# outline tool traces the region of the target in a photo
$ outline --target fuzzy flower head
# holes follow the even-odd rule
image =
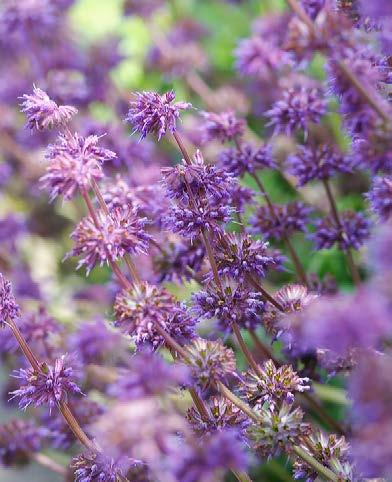
[[[226,398],[222,396],[213,396],[208,399],[207,402],[209,417],[206,421],[200,414],[200,413],[195,407],[191,407],[187,413],[187,418],[195,434],[200,437],[204,437],[214,432],[227,428],[233,428],[238,429],[241,433],[249,424],[249,419],[243,411]]]
[[[30,454],[41,450],[43,439],[49,435],[49,431],[44,428],[36,426],[32,421],[14,419],[4,424],[0,425],[0,462],[3,467],[15,466],[23,465],[29,462]]]
[[[315,232],[309,235],[309,239],[313,241],[318,250],[331,248],[336,242],[343,251],[351,248],[355,249],[359,249],[364,242],[369,237],[370,231],[370,223],[362,213],[351,211],[343,211],[339,213],[340,219],[341,227],[338,227],[332,215],[326,217],[315,222]]]
[[[75,243],[74,249],[66,256],[83,256],[79,262],[77,267],[86,266],[87,274],[98,264],[102,265],[123,258],[127,253],[132,255],[146,252],[151,236],[145,231],[146,219],[139,217],[137,209],[128,208],[124,209],[120,208],[113,208],[108,215],[100,211],[97,215],[99,226],[98,228],[90,216],[83,218],[71,235]]]
[[[0,327],[4,327],[4,323],[7,323],[9,319],[14,320],[20,316],[20,309],[13,295],[12,290],[12,285],[10,281],[6,280],[0,272]]]
[[[53,144],[48,147],[46,157],[49,163],[47,169],[47,173],[40,179],[42,187],[50,192],[50,201],[53,201],[57,196],[62,195],[65,200],[69,200],[74,197],[78,189],[85,191],[89,189],[90,185],[93,180],[98,181],[104,177],[102,167],[102,163],[116,158],[116,153],[98,146],[99,137],[94,135],[89,136],[85,138],[76,133],[74,134],[60,134],[57,143]]]
[[[116,319],[116,324],[122,332],[131,336],[138,347],[147,343],[157,348],[164,343],[164,339],[155,328],[157,323],[168,332],[174,338],[182,343],[191,340],[194,336],[194,326],[195,322],[188,314],[184,306],[176,302],[173,296],[163,288],[158,287],[145,282],[130,289],[121,291],[117,296],[115,301],[114,308]]]
[[[230,233],[224,236],[217,238],[215,245],[216,249],[215,256],[218,272],[222,276],[227,276],[242,282],[250,275],[255,275],[259,278],[264,278],[269,269],[281,269],[284,258],[277,250],[270,249],[267,243],[260,240],[253,240],[248,234],[238,234]]]
[[[36,407],[44,405],[48,405],[50,410],[60,402],[66,400],[70,394],[83,394],[72,378],[73,370],[68,361],[66,355],[63,356],[55,360],[54,365],[43,364],[39,373],[35,372],[32,368],[20,369],[15,376],[22,384],[20,388],[12,392],[13,398],[19,398],[19,405],[21,409],[25,409],[31,405]]]
[[[224,346],[220,341],[211,341],[200,338],[196,338],[188,348],[190,365],[193,377],[200,389],[204,390],[213,384],[219,381],[224,381],[236,371],[236,362],[233,350]]]
[[[85,452],[73,458],[70,466],[73,471],[73,475],[75,482],[89,482],[100,481],[115,482],[129,480],[125,477],[126,472],[122,466],[116,464],[115,459],[110,459],[97,452]],[[132,479],[136,481],[139,479]]]
[[[315,146],[301,146],[296,154],[289,157],[287,163],[289,172],[298,178],[298,185],[302,186],[314,179],[321,180],[329,179],[338,173],[348,173],[352,172],[352,159],[337,152],[333,147],[327,145]]]
[[[284,92],[282,99],[276,102],[270,110],[266,114],[270,120],[269,125],[274,126],[274,134],[282,133],[290,137],[296,131],[301,128],[307,133],[309,123],[319,123],[322,116],[327,112],[326,103],[321,93],[318,89],[302,88],[292,88]]]
[[[193,300],[194,312],[198,318],[217,319],[220,328],[224,331],[231,331],[234,323],[238,324],[241,327],[254,329],[261,324],[262,316],[265,310],[265,305],[262,295],[257,292],[252,292],[247,288],[242,285],[235,285],[226,281],[223,284],[223,292],[212,281],[207,287],[205,291],[196,292],[193,296]]]
[[[155,92],[144,91],[135,93],[136,100],[130,102],[130,108],[127,116],[125,120],[129,122],[133,128],[133,133],[137,132],[141,134],[141,139],[145,138],[149,133],[156,133],[159,141],[165,135],[168,130],[172,133],[176,131],[176,126],[177,120],[180,116],[180,111],[191,108],[191,103],[180,102],[172,103],[175,99],[175,94],[173,90],[161,95]]]
[[[259,366],[260,374],[256,374],[252,369],[243,374],[240,380],[240,391],[250,404],[260,408],[267,401],[271,410],[274,410],[276,404],[280,404],[284,401],[288,403],[294,403],[294,392],[303,392],[310,389],[309,382],[309,378],[300,378],[290,365],[284,365],[277,368],[272,360],[268,360],[261,366]]]
[[[243,144],[240,151],[235,148],[230,148],[221,152],[219,156],[219,165],[226,171],[237,177],[241,177],[246,173],[250,173],[252,174],[259,170],[266,169],[277,169],[277,164],[273,159],[271,146],[267,145],[256,148],[249,144]]]
[[[389,271],[392,271],[392,258],[391,254],[392,236],[392,222],[391,221],[378,225],[376,230],[373,233],[367,244],[369,255],[368,257],[369,261],[369,267],[382,274]]]
[[[143,0],[142,2],[139,0],[125,0],[123,7],[125,15],[138,15],[146,19],[150,17],[165,3],[161,0]]]
[[[372,189],[366,196],[370,203],[371,208],[383,221],[387,221],[391,217],[392,213],[392,175],[387,177],[376,177],[373,182]]]
[[[245,121],[242,119],[238,119],[233,111],[227,111],[221,113],[207,112],[203,112],[202,115],[204,119],[204,123],[202,125],[203,141],[208,142],[213,140],[217,140],[223,143],[240,137],[243,135],[245,127]]]
[[[28,125],[31,129],[44,130],[49,128],[62,126],[68,123],[73,116],[77,113],[77,109],[71,106],[58,106],[47,94],[47,93],[35,86],[33,86],[33,94],[24,94],[22,98],[21,110],[26,116],[28,121]]]
[[[251,442],[252,447],[262,456],[268,458],[274,457],[282,452],[290,452],[292,446],[298,444],[301,438],[311,433],[311,428],[308,423],[303,422],[303,412],[299,407],[294,409],[291,403],[282,402],[284,403],[273,411],[268,408],[262,407],[259,412],[261,419],[260,424],[251,425],[248,429],[248,436]]]
[[[249,220],[251,226],[250,231],[254,235],[262,234],[267,238],[273,238],[277,240],[281,240],[297,231],[305,232],[311,209],[301,202],[295,201],[284,205],[273,205],[273,213],[269,206],[262,206],[251,216]]]

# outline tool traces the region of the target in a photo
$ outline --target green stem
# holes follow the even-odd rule
[[[339,478],[336,474],[326,467],[320,463],[314,458],[305,451],[305,450],[298,446],[293,446],[293,450],[296,454],[299,457],[318,472],[322,476],[326,479],[334,482],[338,482]]]

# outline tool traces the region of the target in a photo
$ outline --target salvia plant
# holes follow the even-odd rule
[[[143,54],[141,78],[124,82],[119,73],[132,60],[123,35],[81,41],[72,20],[80,6],[71,0],[2,0],[0,7],[0,197],[0,350],[4,375],[2,421],[0,425],[0,462],[17,481],[19,467],[38,462],[51,480],[86,482],[196,482],[290,480],[347,482],[392,479],[392,92],[392,2],[385,0],[290,0],[286,2],[124,0],[119,17],[124,28],[146,33],[151,45]],[[235,24],[253,19],[238,33]],[[216,61],[223,50],[230,63]],[[218,35],[225,27],[230,43]]]

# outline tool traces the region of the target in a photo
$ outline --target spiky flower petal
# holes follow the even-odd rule
[[[4,323],[7,323],[9,319],[14,320],[20,316],[20,310],[18,304],[17,304],[12,292],[12,286],[11,282],[4,278],[1,272],[0,274],[0,327],[4,327]]]
[[[388,177],[377,177],[374,179],[371,191],[366,196],[370,203],[372,209],[384,222],[391,217],[392,213],[392,177],[390,176]]]
[[[219,113],[209,112],[203,112],[202,115],[205,121],[202,125],[203,141],[206,142],[213,140],[218,140],[222,142],[226,142],[242,136],[245,128],[245,123],[243,119],[238,119],[233,111],[228,111],[217,114]]]
[[[234,176],[242,176],[246,173],[250,173],[252,174],[258,170],[265,169],[277,169],[277,164],[273,159],[271,146],[267,145],[256,148],[249,144],[243,144],[240,151],[236,148],[230,148],[221,152],[219,156],[219,163],[223,169],[229,172]]]

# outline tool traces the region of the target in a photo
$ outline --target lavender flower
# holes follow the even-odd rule
[[[271,41],[266,40],[267,36],[263,38],[256,36],[250,38],[241,40],[235,52],[237,70],[244,76],[253,76],[265,80],[269,80],[273,74],[291,65],[292,62],[289,54],[275,46]]]
[[[238,119],[233,111],[228,111],[219,113],[210,112],[203,112],[202,115],[205,122],[202,124],[203,142],[208,142],[212,140],[218,140],[223,143],[240,137],[243,135],[245,127],[245,121],[242,119]]]
[[[326,1],[327,0],[301,0],[301,2],[302,6],[307,14],[314,20],[318,15],[325,5]]]
[[[0,327],[4,327],[4,324],[8,322],[8,320],[14,320],[20,316],[20,310],[18,305],[13,295],[12,290],[12,286],[11,282],[5,279],[1,272],[0,274]]]
[[[139,132],[142,139],[146,137],[148,133],[157,133],[159,141],[168,130],[173,133],[176,129],[176,122],[180,115],[180,110],[185,110],[191,108],[191,104],[183,102],[171,103],[175,100],[175,95],[174,91],[170,91],[162,96],[155,92],[146,92],[136,92],[136,100],[130,102],[130,108],[127,116],[125,120],[129,122],[133,127],[133,132]]]
[[[356,137],[353,142],[353,156],[354,162],[363,168],[368,169],[374,174],[378,173],[380,171],[388,174],[392,174],[392,144],[391,137],[384,128],[376,128],[369,133],[366,138]]]
[[[23,465],[29,462],[30,456],[32,453],[40,451],[43,444],[43,440],[49,435],[49,431],[45,428],[36,426],[32,421],[28,421],[13,419],[1,425],[0,426],[0,461],[1,465],[6,467]]]
[[[266,169],[277,169],[277,165],[272,156],[272,149],[270,145],[266,145],[255,149],[251,144],[243,144],[240,151],[236,148],[230,148],[221,152],[219,156],[219,165],[226,171],[235,176],[241,177],[246,173],[254,174],[257,170]]]
[[[188,347],[190,365],[193,377],[199,388],[203,391],[218,381],[224,381],[235,372],[236,366],[236,362],[234,352],[230,349],[226,347],[219,341],[210,341],[200,338],[196,338]]]
[[[268,360],[261,366],[259,366],[260,374],[256,374],[253,370],[249,370],[245,373],[243,373],[240,379],[240,391],[250,404],[260,408],[267,402],[272,410],[283,402],[290,404],[294,402],[294,393],[306,391],[310,389],[309,382],[309,378],[300,378],[290,365],[284,365],[277,368],[272,360]]]
[[[363,0],[359,0],[360,6],[364,14],[374,18],[382,19],[389,16],[392,16],[392,6],[388,2],[386,3],[381,0],[374,0],[370,2]]]
[[[95,482],[93,481],[115,482],[119,480],[128,480],[126,477],[126,471],[124,467],[116,463],[114,459],[109,459],[100,453],[91,451],[83,453],[73,458],[71,462],[71,468],[74,472],[74,478],[75,482]],[[142,482],[142,479],[134,478],[134,482]]]
[[[157,286],[151,285],[145,282],[140,285],[136,285],[130,290],[124,290],[117,295],[115,302],[114,308],[116,319],[116,325],[125,333],[131,336],[137,345],[150,344],[155,348],[157,348],[164,343],[164,340],[154,327],[158,324],[168,332],[173,337],[181,342],[187,342],[194,337],[194,326],[195,322],[187,313],[183,305],[177,303],[172,295],[164,289]]]
[[[265,310],[265,305],[262,295],[257,292],[251,292],[250,289],[240,285],[235,285],[225,281],[222,292],[214,283],[210,283],[204,291],[199,291],[193,295],[193,308],[194,312],[198,318],[217,319],[220,328],[225,331],[231,331],[234,323],[244,328],[249,328],[253,329],[261,324],[262,316]]]
[[[392,177],[376,177],[373,182],[373,185],[371,190],[366,196],[370,203],[372,209],[384,222],[391,216],[392,212]]]
[[[139,217],[137,209],[128,208],[124,209],[120,208],[113,208],[107,215],[100,210],[97,214],[97,219],[101,226],[97,227],[94,221],[91,217],[86,217],[81,220],[71,236],[75,243],[74,249],[66,256],[84,256],[79,262],[77,268],[78,269],[82,266],[86,266],[87,274],[99,263],[101,265],[123,258],[126,254],[137,254],[146,252],[151,236],[145,231],[146,219]]]
[[[40,373],[35,372],[32,368],[21,369],[16,373],[15,378],[20,379],[23,383],[20,388],[12,392],[13,398],[19,398],[19,407],[24,410],[31,405],[36,406],[48,405],[50,410],[60,402],[66,400],[69,394],[82,394],[81,390],[72,379],[73,371],[65,354],[62,357],[55,360],[54,365],[42,364]]]
[[[47,169],[47,173],[41,178],[42,187],[50,191],[50,201],[53,201],[57,196],[62,195],[65,200],[69,200],[74,197],[78,189],[85,191],[89,189],[92,180],[98,181],[103,178],[102,163],[115,158],[116,154],[110,150],[102,148],[98,146],[99,137],[95,136],[91,136],[84,138],[77,133],[73,134],[60,134],[57,143],[49,146],[46,156],[49,162]]]
[[[297,231],[305,231],[311,209],[298,200],[285,205],[273,205],[274,214],[268,206],[262,206],[250,217],[249,222],[252,227],[248,230],[253,234],[262,234],[267,238],[274,238],[277,240],[281,240]]]
[[[215,257],[219,274],[222,276],[228,276],[241,282],[241,283],[249,276],[255,275],[258,278],[264,278],[269,269],[281,269],[284,258],[277,250],[272,250],[268,247],[268,243],[258,240],[253,240],[248,234],[239,234],[230,233],[224,236],[219,236],[215,242]],[[211,273],[208,280],[212,279]]]
[[[244,212],[246,205],[254,204],[254,190],[244,187],[237,183],[234,183],[230,188],[228,194],[230,199],[229,204],[234,208],[235,212],[239,214]]]
[[[184,366],[179,364],[173,365],[169,365],[158,355],[147,351],[143,351],[134,355],[130,360],[127,367],[121,370],[119,378],[110,388],[110,394],[118,400],[125,401],[156,395],[163,395],[168,389],[172,389],[186,384],[188,377],[188,369]]]
[[[292,135],[295,131],[301,128],[307,133],[309,122],[319,123],[321,118],[326,112],[326,101],[323,99],[322,94],[318,89],[302,88],[292,88],[283,92],[283,99],[276,102],[273,106],[266,114],[270,119],[269,125],[274,126],[274,134],[283,133],[288,136]]]
[[[42,130],[54,127],[59,127],[68,123],[73,116],[77,113],[77,109],[71,106],[59,106],[52,100],[50,98],[47,93],[35,86],[33,86],[33,95],[24,94],[22,98],[23,100],[21,111],[26,114],[28,121],[28,126],[32,129]]]
[[[392,270],[391,244],[392,242],[392,226],[391,221],[377,226],[377,227],[373,235],[369,240],[367,244],[369,255],[369,267],[372,267],[377,272],[384,273]]]
[[[195,407],[191,407],[187,413],[187,418],[190,423],[194,433],[200,437],[204,437],[216,431],[222,430],[226,428],[234,428],[238,430],[240,434],[244,435],[243,433],[250,422],[248,418],[243,411],[226,398],[221,396],[213,396],[207,400],[207,404],[209,417],[207,420],[201,417],[200,413]]]
[[[326,145],[320,146],[301,146],[296,154],[289,157],[287,163],[289,172],[298,178],[298,185],[302,186],[314,179],[322,180],[331,178],[338,173],[351,173],[353,168],[352,159],[337,152],[332,146]]]
[[[329,249],[336,243],[339,245],[340,249],[345,250],[352,248],[359,249],[364,242],[369,236],[370,223],[363,214],[351,211],[343,211],[339,213],[341,227],[337,226],[334,218],[330,215],[322,219],[316,220],[315,225],[315,232],[309,235],[309,239],[315,243],[316,249]]]

